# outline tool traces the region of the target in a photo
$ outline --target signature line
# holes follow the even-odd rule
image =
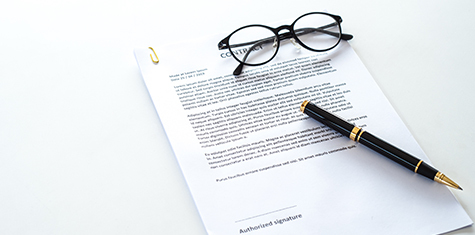
[[[235,221],[235,223],[241,222],[247,220],[259,217],[270,214],[278,212],[289,209],[296,207],[296,205],[292,206],[280,209],[273,211],[258,215],[243,219]]]

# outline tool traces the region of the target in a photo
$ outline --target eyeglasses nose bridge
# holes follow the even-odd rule
[[[285,29],[289,31],[290,33],[291,31],[291,26],[289,25],[283,25],[281,26],[280,26],[276,28],[275,27],[274,33],[279,34],[280,31]]]
[[[274,32],[278,37],[278,39],[279,41],[287,39],[292,39],[294,37],[292,31],[292,26],[290,25],[283,25],[276,28],[275,27]],[[279,34],[280,30],[281,32],[283,30],[288,30],[288,32],[286,32]],[[295,41],[291,42],[295,45]]]

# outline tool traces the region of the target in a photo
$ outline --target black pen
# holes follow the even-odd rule
[[[462,190],[462,188],[457,184],[442,173],[421,160],[392,145],[377,137],[352,124],[317,106],[306,100],[300,105],[300,110],[312,118],[322,123],[355,141],[360,143],[396,162],[414,172],[422,175],[439,183],[441,183],[454,188]]]

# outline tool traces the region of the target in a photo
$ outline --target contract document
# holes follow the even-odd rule
[[[334,50],[323,53],[311,52],[283,42],[276,57],[266,65],[254,67],[246,66],[239,77],[232,74],[238,63],[227,50],[218,50],[217,43],[227,35],[220,35],[182,42],[175,45],[154,47],[160,62],[155,64],[149,55],[154,53],[148,48],[135,49],[135,55],[149,93],[183,173],[207,232],[211,235],[250,234],[254,235],[273,234],[440,234],[471,225],[472,221],[447,187],[412,172],[301,113],[299,109],[301,102],[307,100],[379,136],[383,139],[429,163],[430,162],[349,44],[343,40]]]

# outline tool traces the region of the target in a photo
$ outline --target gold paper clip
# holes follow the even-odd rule
[[[148,48],[152,50],[154,54],[157,59],[158,60],[154,60],[154,58],[153,58],[151,53],[150,56],[152,60],[154,63],[158,63],[159,61],[158,57],[153,48],[151,47]]]

